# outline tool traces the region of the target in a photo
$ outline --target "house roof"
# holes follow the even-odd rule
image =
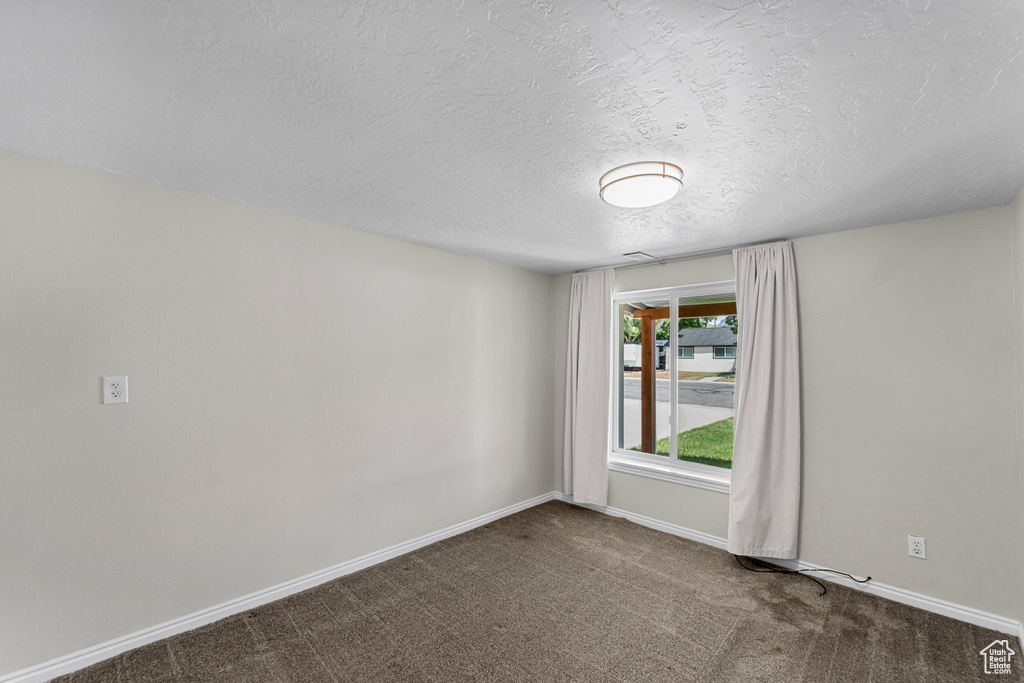
[[[734,346],[737,342],[737,335],[728,327],[709,327],[707,328],[684,328],[679,331],[679,346]]]

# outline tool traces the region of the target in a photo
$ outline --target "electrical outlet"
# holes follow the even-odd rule
[[[128,403],[127,376],[119,376],[117,377],[103,377],[103,404]]]
[[[909,556],[921,559],[926,559],[926,553],[925,538],[909,535],[908,538],[908,552]]]

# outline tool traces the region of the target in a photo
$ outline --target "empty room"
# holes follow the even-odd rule
[[[475,681],[657,682],[662,681],[1024,681],[1024,3],[1014,0],[678,0],[394,0],[389,2],[10,0],[0,10],[0,683]]]

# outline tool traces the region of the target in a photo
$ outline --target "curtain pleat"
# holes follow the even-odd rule
[[[607,461],[609,451],[612,331],[611,299],[615,272],[608,270],[574,274],[572,280],[567,357],[563,488],[577,502],[603,506],[607,504],[608,476]]]
[[[792,243],[785,241],[733,250],[736,275],[737,314],[739,318],[734,448],[729,511],[728,551],[738,555],[790,559],[797,558],[801,478],[801,441],[800,362],[796,275]]]

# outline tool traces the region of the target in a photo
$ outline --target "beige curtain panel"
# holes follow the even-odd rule
[[[791,242],[785,241],[733,250],[736,278],[737,313],[739,318],[734,449],[729,512],[728,551],[736,555],[791,559],[797,558],[800,494],[801,448],[800,360],[795,261]]]
[[[608,270],[574,274],[572,278],[567,364],[563,490],[577,502],[603,506],[607,504],[610,426],[612,331],[611,299],[615,272]]]

